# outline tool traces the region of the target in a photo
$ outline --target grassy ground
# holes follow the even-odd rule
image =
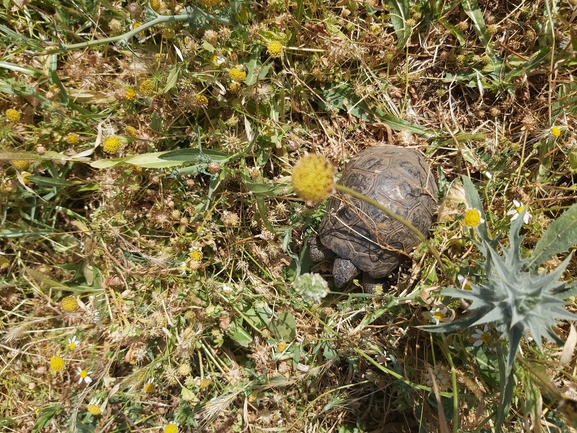
[[[494,235],[506,236],[515,210],[523,204],[532,216],[523,227],[525,254],[533,248],[548,226],[575,201],[577,85],[574,80],[577,44],[575,1],[438,1],[200,0],[196,2],[95,2],[87,0],[5,0],[0,15],[0,112],[0,419],[1,431],[78,432],[359,432],[570,431],[574,361],[560,362],[561,348],[546,341],[541,351],[532,341],[522,343],[517,359],[511,407],[501,428],[496,425],[504,388],[502,348],[508,345],[492,325],[439,335],[416,327],[463,316],[463,304],[439,295],[439,289],[484,281],[483,259],[462,221],[465,210],[461,176],[469,176],[483,200],[486,223]],[[441,206],[430,237],[441,263],[423,246],[413,253],[413,265],[400,270],[386,294],[366,294],[354,283],[343,292],[331,291],[319,304],[302,297],[291,286],[296,276],[314,270],[330,280],[330,267],[312,266],[304,245],[322,219],[325,203],[310,208],[291,192],[291,167],[307,152],[322,153],[338,168],[361,149],[384,141],[421,150],[437,174]],[[565,342],[571,327],[561,322],[554,332]],[[571,283],[577,274],[572,258],[563,277]],[[562,253],[543,265],[553,271],[567,255]]]

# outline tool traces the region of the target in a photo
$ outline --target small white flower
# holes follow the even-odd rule
[[[508,211],[506,215],[512,215],[511,220],[511,221],[515,221],[523,211],[525,209],[525,205],[517,200],[513,200],[513,202],[514,208]],[[527,210],[524,215],[524,216],[523,220],[525,224],[528,224],[530,219],[532,216]]]
[[[488,325],[485,325],[483,329],[477,328],[476,328],[474,333],[472,336],[473,340],[475,340],[473,344],[476,347],[480,346],[485,343],[489,342],[491,337],[488,331],[489,331]]]
[[[80,378],[78,383],[81,384],[79,383],[86,382],[84,383],[89,384],[93,381],[92,380],[89,375],[92,374],[92,371],[88,371],[79,367],[78,368],[78,374]]]
[[[431,321],[436,325],[437,325],[442,322],[446,318],[447,314],[448,311],[446,307],[442,307],[444,308],[436,308],[431,311]]]
[[[80,343],[80,342],[76,336],[72,336],[74,337],[68,339],[68,348],[71,350],[73,350],[77,348]]]

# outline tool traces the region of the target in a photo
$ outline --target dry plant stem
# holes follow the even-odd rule
[[[60,53],[92,46],[110,43],[121,42],[126,42],[133,37],[147,29],[162,23],[184,21],[189,20],[191,16],[196,15],[201,16],[207,20],[216,22],[220,24],[231,25],[232,23],[227,19],[209,14],[196,7],[191,6],[185,9],[185,13],[178,15],[159,15],[151,21],[144,23],[140,26],[120,35],[112,37],[68,45],[61,45],[60,48],[43,52],[35,53],[35,55],[44,55]]]
[[[445,268],[438,251],[433,246],[422,232],[406,219],[395,213],[377,201],[348,187],[342,185],[336,184],[335,189],[341,193],[345,193],[376,207],[395,220],[404,225],[415,234],[420,241],[426,245],[429,250],[433,255],[441,267],[444,272]]]

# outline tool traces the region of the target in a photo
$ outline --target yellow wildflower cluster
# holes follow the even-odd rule
[[[246,78],[247,74],[242,65],[238,65],[234,67],[229,71],[229,76],[231,80],[238,83],[243,82]]]
[[[20,113],[16,110],[11,108],[12,109],[7,109],[5,113],[7,119],[11,122],[15,123],[20,121],[21,117]]]
[[[103,144],[103,149],[105,153],[112,154],[117,153],[120,148],[122,144],[122,143],[119,137],[115,136],[111,136],[107,138],[106,138]]]
[[[305,200],[317,203],[329,197],[334,190],[335,186],[334,181],[334,169],[332,165],[324,156],[312,154],[309,154],[300,159],[296,164],[292,173],[292,183],[295,193]]]
[[[144,96],[152,96],[154,92],[154,83],[152,79],[146,79],[142,81],[141,81],[139,85],[138,86],[138,92]]]
[[[281,57],[283,50],[283,46],[280,42],[276,41],[272,41],[272,42],[268,44],[267,49],[268,54],[273,58],[277,58]]]

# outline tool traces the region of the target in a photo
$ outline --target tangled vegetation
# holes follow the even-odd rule
[[[577,243],[575,209],[577,83],[577,30],[574,0],[341,0],[214,0],[176,1],[4,0],[0,22],[0,429],[9,432],[377,432],[571,432],[577,423],[574,349],[577,339],[572,324],[555,319],[572,319],[577,262],[570,250]],[[384,142],[420,150],[434,170],[439,186],[439,214],[426,242],[414,251],[412,265],[401,268],[382,292],[365,293],[357,281],[340,293],[331,285],[330,266],[312,264],[306,248],[324,213],[324,198],[333,192],[332,174],[362,149]],[[293,168],[307,154],[309,163]]]

